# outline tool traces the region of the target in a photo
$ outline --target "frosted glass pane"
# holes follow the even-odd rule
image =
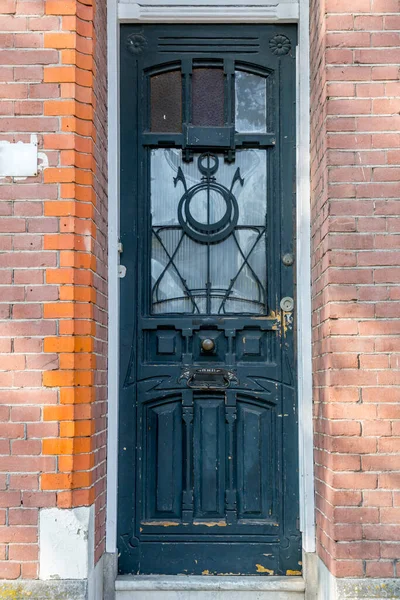
[[[244,181],[243,187],[237,184],[234,191],[239,207],[239,218],[238,225],[265,225],[267,184],[267,155],[266,150],[249,149],[236,151],[235,163],[224,163],[223,158],[221,158],[217,176],[218,182],[229,189],[235,173],[238,168]],[[194,160],[188,164],[182,161],[180,150],[168,149],[154,149],[151,154],[151,208],[153,225],[178,225],[177,211],[179,200],[182,194],[182,188],[174,185],[179,166],[184,174],[188,188],[198,183],[201,179],[197,164],[198,154],[194,156]],[[211,192],[213,196],[218,198],[212,210],[221,209],[222,205],[221,197]],[[199,201],[196,195],[193,206],[198,210]]]
[[[236,122],[235,127],[236,131],[246,133],[262,133],[267,131],[266,124],[267,92],[266,94],[266,78],[258,75],[241,71],[235,71],[235,94],[236,116]]]
[[[172,313],[214,314],[237,313],[266,314],[266,255],[267,191],[266,185],[267,157],[266,151],[249,149],[236,152],[235,163],[225,163],[223,156],[207,154],[202,159],[198,153],[190,163],[183,162],[180,150],[166,149],[156,149],[151,152],[151,202],[152,224],[152,292],[153,314]],[[226,221],[228,222],[226,235],[218,236]],[[206,168],[199,169],[204,166],[215,167],[215,171],[208,173]],[[194,225],[188,224],[188,218],[194,220]],[[237,202],[237,214],[232,208]]]

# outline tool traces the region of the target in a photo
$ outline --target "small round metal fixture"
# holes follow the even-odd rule
[[[280,305],[281,309],[285,312],[292,312],[294,307],[294,302],[293,298],[289,297],[285,297],[281,299]]]
[[[272,53],[278,56],[282,56],[288,54],[291,49],[291,43],[288,37],[282,34],[279,34],[270,39],[269,44]]]
[[[285,266],[292,266],[294,262],[294,259],[293,254],[287,253],[282,257],[282,261]]]
[[[147,40],[145,36],[139,33],[134,33],[127,38],[126,45],[129,52],[134,55],[139,55],[143,53],[147,46]]]
[[[215,348],[215,341],[209,338],[205,338],[207,339],[202,340],[201,345],[202,350],[205,352],[212,352]]]

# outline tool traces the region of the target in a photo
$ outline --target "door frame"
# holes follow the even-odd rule
[[[117,553],[117,506],[119,383],[119,286],[120,271],[119,262],[119,179],[119,33],[121,23],[161,23],[171,22],[212,24],[243,22],[259,24],[278,23],[297,23],[299,40],[296,69],[296,88],[297,102],[296,121],[297,144],[296,177],[297,181],[296,206],[296,281],[297,351],[297,385],[299,420],[299,476],[300,522],[303,550],[308,553],[315,552],[314,464],[313,449],[311,316],[310,197],[310,115],[309,18],[309,0],[299,0],[299,4],[290,0],[281,0],[278,4],[261,0],[207,0],[175,0],[173,9],[164,10],[162,6],[165,0],[141,0],[140,5],[130,1],[107,0],[108,20],[108,194],[109,201],[108,220],[108,290],[109,311],[108,372],[107,502],[106,513],[106,553]]]

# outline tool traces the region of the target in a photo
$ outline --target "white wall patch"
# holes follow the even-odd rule
[[[44,580],[57,579],[88,579],[94,566],[94,506],[69,509],[52,508],[40,510],[40,579]]]
[[[0,177],[23,177],[36,176],[38,172],[38,155],[37,144],[33,143],[24,143],[20,142],[16,143],[11,143],[7,141],[0,141]]]

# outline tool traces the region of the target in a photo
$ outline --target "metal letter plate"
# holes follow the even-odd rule
[[[187,386],[192,389],[211,390],[223,390],[229,388],[232,382],[238,384],[239,382],[236,376],[233,372],[226,369],[218,368],[184,368],[178,381],[179,383],[182,379],[186,379]]]

